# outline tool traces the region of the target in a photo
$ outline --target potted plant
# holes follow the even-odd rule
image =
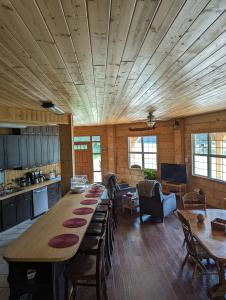
[[[150,180],[155,180],[156,179],[156,175],[154,170],[149,168],[145,168],[144,171],[144,178]]]

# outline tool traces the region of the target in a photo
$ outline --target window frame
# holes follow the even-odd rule
[[[144,159],[145,154],[156,154],[156,169],[152,168],[149,168],[157,171],[158,171],[158,136],[156,135],[148,135],[146,136],[129,136],[127,140],[128,142],[128,168],[133,170],[136,168],[131,168],[131,163],[130,156],[131,152],[133,154],[141,154],[142,160],[142,165],[140,169],[140,170],[144,170],[146,168],[144,167],[145,157]],[[156,152],[144,152],[144,138],[146,137],[155,137],[156,139]],[[137,151],[130,151],[130,143],[129,139],[132,138],[141,138],[141,152]]]
[[[203,132],[193,133],[191,134],[191,138],[192,158],[192,176],[201,177],[205,179],[207,179],[224,183],[226,182],[226,180],[221,179],[212,177],[211,176],[212,171],[211,158],[225,158],[226,160],[226,155],[212,154],[211,151],[211,140],[210,135],[213,134],[221,134],[221,133],[226,135],[226,132],[224,131],[219,131],[217,132]],[[205,154],[195,153],[195,144],[194,139],[195,135],[199,135],[200,134],[206,134],[207,136],[207,143],[208,147],[207,150],[207,154]],[[202,156],[207,158],[207,176],[198,174],[195,174],[195,156]]]

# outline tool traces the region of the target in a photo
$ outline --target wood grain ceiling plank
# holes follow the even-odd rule
[[[13,69],[8,66],[5,62],[6,61],[2,61],[1,54],[0,52],[0,77],[1,77],[7,81],[11,82],[14,85],[18,88],[28,92],[31,97],[32,95],[33,99],[39,100],[40,102],[45,100],[48,99],[47,96],[41,92],[39,91],[41,90],[37,89],[26,80],[22,77],[20,75],[21,68]],[[52,97],[50,97],[49,99],[50,101]]]
[[[108,34],[109,28],[110,6],[110,0],[87,0],[87,5],[89,25],[90,35],[91,41],[91,45],[93,61],[93,65],[106,65],[107,61],[107,54]]]
[[[7,76],[4,76],[4,74],[0,73],[0,81],[1,85],[5,87],[5,91],[8,88],[11,93],[15,92],[13,93],[16,95],[18,95],[18,99],[20,97],[23,101],[27,101],[26,100],[30,103],[30,105],[38,106],[40,108],[39,98],[38,100],[38,98],[33,96],[33,95],[29,90],[25,88],[21,88],[21,86],[20,85],[16,85],[15,83],[8,80]],[[36,98],[36,100],[35,101],[32,99]]]
[[[145,90],[146,85],[151,87],[169,68],[168,67],[172,62],[176,62],[181,56],[184,52],[182,51],[189,49],[189,45],[194,43],[194,41],[197,41],[201,34],[205,33],[216,19],[219,19],[219,17],[225,10],[226,6],[226,2],[221,6],[220,10],[217,5],[220,1],[211,1],[211,2],[195,21],[183,36],[179,42],[179,44],[175,47],[164,61],[153,75],[151,75],[147,82],[143,86],[141,90]],[[138,95],[142,95],[143,91],[139,92]],[[222,23],[223,18],[220,18]],[[136,98],[139,99],[139,96]]]
[[[64,13],[69,30],[80,68],[87,92],[87,95],[89,99],[89,105],[91,105],[90,100],[92,103],[94,98],[95,100],[94,106],[90,107],[90,111],[96,110],[96,116],[101,114],[97,111],[99,108],[97,102],[95,89],[94,70],[93,71],[92,57],[90,40],[89,27],[87,13],[86,1],[80,0],[73,0],[69,1],[61,0],[61,4],[63,8]]]
[[[225,11],[225,2],[221,3],[220,10],[218,6],[219,2],[211,1],[206,7],[206,8],[185,33],[182,37],[180,41],[178,46],[174,48],[168,56],[156,71],[151,75],[149,80],[143,85],[137,94],[134,98],[133,103],[138,102],[142,96],[142,102],[145,94],[145,90],[148,91],[152,85],[166,72],[169,65],[173,62],[180,57],[181,53],[183,54],[184,50],[189,48],[189,44],[193,41],[193,42],[198,39],[200,34],[204,33],[209,26]],[[183,43],[183,47],[181,46]],[[202,24],[202,26],[199,25]],[[148,88],[149,85],[149,89]]]
[[[38,24],[42,24],[43,28],[42,32],[39,38],[41,42],[45,43],[45,39],[43,39],[43,33],[46,32],[45,36],[49,30],[51,36],[48,40],[47,36],[47,44],[51,38],[50,46],[52,43],[57,47],[58,56],[62,56],[61,57],[63,61],[63,66],[59,65],[59,68],[64,68],[66,67],[71,78],[75,84],[84,84],[83,80],[78,63],[75,50],[71,39],[71,35],[68,28],[62,8],[59,0],[50,0],[46,1],[40,0],[35,0],[45,21],[45,24],[38,20]],[[34,14],[37,14],[37,8],[34,6],[28,10],[34,10]],[[19,0],[12,0],[17,2]],[[30,3],[33,1],[27,1]]]
[[[112,0],[111,5],[111,9],[109,31],[108,45],[107,58],[107,63],[104,96],[105,99],[102,114],[104,117],[106,114],[112,114],[111,110],[115,101],[114,97],[116,80],[119,73],[120,66],[123,53],[125,46],[131,23],[135,7],[136,0],[123,0],[125,1],[117,0]],[[120,77],[117,78],[120,79]]]
[[[58,103],[63,96],[64,95],[60,94],[53,82],[49,79],[47,75],[39,66],[20,44],[11,34],[4,26],[0,26],[0,39],[3,44],[0,45],[4,48],[4,55],[13,67],[11,68],[16,68],[22,66],[21,72],[25,74],[27,73],[27,78],[33,78],[37,80],[37,88],[38,88],[48,95],[49,92],[55,95],[54,102]],[[14,61],[16,57],[16,62]],[[67,106],[67,110],[69,109]],[[7,47],[7,52],[6,50]]]
[[[189,72],[188,66],[184,72],[179,72],[170,78],[166,84],[153,93],[152,90],[149,90],[143,95],[142,100],[143,103],[147,103],[155,99],[155,102],[167,96],[169,89],[173,89],[176,93],[177,88],[180,88],[181,91],[195,81],[217,68],[224,64],[226,59],[225,56],[225,52],[226,48],[224,46],[217,51],[211,55],[205,60],[196,64],[196,67]],[[194,64],[189,64],[192,66]]]
[[[121,104],[121,98],[126,97],[127,93],[134,84],[136,80],[132,81],[134,79],[131,75],[132,70],[133,70],[137,60],[137,56],[142,46],[143,42],[145,42],[145,35],[149,33],[155,14],[161,2],[162,1],[137,1],[131,24],[124,51],[122,59],[122,62],[129,63],[135,61],[134,65],[130,64],[126,65],[131,67],[129,69],[127,66],[127,72],[123,74],[123,78],[119,75],[119,81],[121,77],[122,79],[122,83],[118,84],[121,90],[117,88],[113,95],[113,104],[111,112],[112,116],[118,113],[117,105]],[[125,77],[127,76],[130,81],[126,84]],[[142,63],[145,59],[145,57],[141,57]],[[140,68],[141,61],[140,60],[139,65]],[[117,97],[114,97],[116,93]],[[163,8],[166,9],[166,7]]]
[[[29,28],[25,25],[24,21],[29,22],[30,19],[25,17],[28,15],[24,15],[25,19],[21,18],[15,9],[8,0],[1,0],[0,13],[2,17],[1,20],[2,25],[7,27],[13,37],[19,37],[20,44],[24,46],[23,47],[30,56],[35,59],[36,63],[38,64],[40,68],[45,70],[45,73],[54,83],[57,88],[62,85],[62,81],[66,81],[71,80],[66,70],[60,68],[59,69],[57,65],[55,69],[54,69],[47,58],[44,54],[34,38]],[[73,112],[73,107],[70,107],[70,103],[69,98],[65,97],[66,102]],[[35,21],[35,16],[40,18],[40,14],[38,12],[33,15]],[[31,1],[26,1],[26,5],[29,3],[33,3],[33,0]],[[32,15],[32,10],[27,12]],[[35,25],[31,29],[36,28],[36,22]],[[21,13],[23,13],[23,9],[21,9]]]
[[[134,85],[137,81],[152,56],[155,52],[163,38],[166,34],[175,19],[176,16],[183,6],[185,0],[177,0],[173,1],[163,0],[153,13],[154,18],[149,26],[149,28],[145,39],[142,44],[139,52],[135,61],[132,69],[128,75],[129,84],[124,86],[122,92],[120,96],[123,98],[125,97],[125,104],[121,103],[123,111],[128,104],[129,94],[130,94]],[[150,70],[148,70],[149,65],[145,71],[146,79],[148,79],[150,75]],[[114,116],[117,117],[118,113]],[[144,82],[146,81],[144,78]]]
[[[166,73],[164,73],[160,79],[154,83],[152,87],[147,91],[146,95],[154,95],[159,92],[164,91],[165,88],[169,87],[172,83],[182,79],[187,73],[191,72],[191,70],[196,68],[196,66],[202,65],[202,62],[212,55],[225,44],[226,35],[225,28],[226,30],[225,23],[221,23],[225,18],[225,14],[222,14],[208,29],[179,59],[174,63]]]
[[[146,37],[136,59],[133,67],[130,73],[128,78],[137,80],[152,56],[154,54],[160,43],[168,31],[175,19],[177,15],[182,8],[184,4],[185,0],[172,0],[174,1],[163,0],[159,6],[157,10],[154,18],[149,29]]]
[[[144,0],[138,0],[136,4],[136,8],[133,17],[132,22],[130,28],[129,34],[127,38],[125,49],[123,54],[122,61],[135,61],[135,60],[144,40],[150,26],[156,10],[160,2],[159,0],[152,1]]]
[[[12,105],[16,104],[20,104],[19,105],[27,108],[38,109],[40,110],[40,106],[36,104],[32,101],[23,95],[22,96],[21,92],[16,91],[7,85],[0,80],[0,85],[1,93],[2,97],[8,99],[6,100],[10,100]]]
[[[54,96],[52,92],[48,89],[47,89],[45,85],[41,83],[37,77],[16,57],[5,47],[0,43],[0,57],[1,61],[5,63],[8,67],[8,68],[12,69],[12,72],[14,72],[23,78],[23,80],[27,81],[34,89],[38,90],[40,94],[44,95],[51,100]]]
[[[108,38],[109,30],[110,13],[111,5],[111,0],[87,0],[87,5],[89,28],[91,44],[92,57],[94,69],[94,75],[95,73],[95,66],[103,66],[104,68],[101,67],[98,69],[99,77],[105,78],[107,61]],[[99,93],[96,92],[97,104],[99,108],[98,112],[101,114],[97,117],[101,120],[102,110],[103,108],[104,96],[99,96]],[[101,74],[100,76],[100,72],[104,72]]]
[[[208,4],[209,0],[198,1],[192,0],[186,2],[176,18],[172,24],[169,30],[159,46],[157,50],[151,58],[148,64],[149,64],[148,71],[150,75],[148,80],[144,83],[142,75],[140,76],[128,97],[133,98],[133,99],[131,104],[139,100],[139,99],[151,86],[178,58],[181,54],[181,52],[175,54],[175,50],[181,50],[176,47],[178,43],[182,44],[183,41],[182,53],[199,37],[222,12],[215,9],[215,11],[204,10]],[[210,19],[204,17],[204,15],[210,17]],[[200,16],[204,24],[199,20]],[[200,29],[200,24],[203,26]],[[186,37],[188,38],[186,42]]]

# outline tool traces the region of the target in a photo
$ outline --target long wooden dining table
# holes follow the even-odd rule
[[[209,289],[208,294],[213,298],[222,297],[226,292],[225,266],[226,262],[226,232],[217,230],[212,230],[211,226],[211,222],[216,218],[220,218],[226,220],[226,210],[216,209],[207,209],[205,210],[179,210],[185,218],[189,220],[191,227],[192,232],[199,242],[216,262],[218,265],[219,283],[215,285]],[[205,218],[203,222],[197,222],[197,215],[201,213]]]

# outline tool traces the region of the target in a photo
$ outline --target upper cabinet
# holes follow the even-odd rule
[[[13,169],[22,168],[20,157],[19,142],[19,137],[21,136],[13,135],[7,135],[5,138],[5,146],[6,162],[6,168],[9,169]]]
[[[35,144],[35,136],[31,135],[28,135],[27,138],[27,144],[28,160],[28,168],[32,168],[36,167],[36,157],[35,153],[36,155]]]
[[[28,143],[27,145],[28,140],[27,136],[18,136],[19,148],[20,162],[20,167],[21,165],[22,169],[24,169],[28,168]]]
[[[5,158],[4,143],[4,136],[0,136],[0,169],[5,169]]]
[[[57,131],[55,131],[51,128],[47,130],[42,129],[42,133],[34,134],[34,131],[30,134],[12,135],[0,136],[0,169],[24,169],[38,167],[44,165],[56,163],[59,161],[59,136],[57,135]]]

